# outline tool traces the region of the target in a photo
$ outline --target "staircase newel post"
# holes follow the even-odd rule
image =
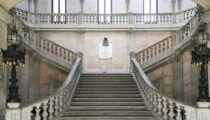
[[[7,106],[8,108],[6,110],[6,116],[5,114],[6,120],[21,120],[21,109],[18,107],[20,107],[20,103],[8,103]]]
[[[133,73],[133,65],[132,58],[136,58],[136,53],[135,52],[131,52],[130,55],[130,67],[129,72],[132,73]]]

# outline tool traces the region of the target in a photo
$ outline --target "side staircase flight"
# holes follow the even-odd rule
[[[156,120],[155,118],[147,108],[147,107],[132,76],[128,74],[85,74],[81,76],[70,104],[69,108],[67,108],[64,114],[61,118],[55,120]]]

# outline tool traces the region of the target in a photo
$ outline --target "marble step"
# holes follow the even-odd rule
[[[146,106],[70,106],[67,111],[69,110],[70,111],[145,111],[147,110]]]
[[[79,85],[76,87],[81,88],[135,88],[138,86],[134,85]]]
[[[76,88],[76,91],[135,91],[139,89],[136,87],[134,88]]]
[[[135,85],[137,84],[133,81],[134,82],[79,82],[78,86],[79,85]]]
[[[143,102],[73,102],[72,101],[71,106],[143,106],[146,104]]]
[[[136,91],[76,91],[75,94],[140,94],[139,91],[135,90]]]
[[[132,77],[132,75],[128,74],[82,74],[81,77],[93,77],[91,76],[96,77],[108,77],[106,76],[113,77],[117,77],[115,76],[119,77],[117,76],[124,77]]]
[[[80,79],[79,82],[134,82],[132,78],[130,79],[99,79],[95,78],[97,79]]]
[[[65,114],[65,116],[151,116],[151,113],[148,111],[66,111]]]
[[[72,102],[143,102],[143,99],[141,98],[74,98],[73,97]]]
[[[141,95],[139,94],[76,94],[75,93],[74,98],[141,98]]]
[[[150,116],[86,116],[82,117],[78,116],[72,116],[68,117],[64,117],[56,119],[57,120],[158,120],[157,118]]]

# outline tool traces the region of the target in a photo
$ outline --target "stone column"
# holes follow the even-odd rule
[[[1,110],[4,110],[6,107],[6,103],[5,105],[6,101],[6,95],[7,97],[6,90],[6,77],[5,73],[6,75],[5,70],[6,72],[5,67],[2,66],[2,57],[0,52],[0,97],[1,95],[0,100],[0,116],[5,116],[3,115],[5,114],[4,111]],[[1,120],[1,117],[0,118]]]
[[[173,94],[174,98],[179,99],[177,100],[183,101],[183,77],[182,79],[183,73],[183,66],[182,61],[180,58],[178,61],[174,61],[173,64]]]
[[[191,76],[192,72],[191,59],[191,51],[189,50],[187,51],[183,54],[183,80],[184,84],[183,82],[184,88],[184,102],[189,103],[187,104],[192,104],[192,74]]]
[[[134,32],[133,31],[129,31],[127,34],[127,42],[128,54],[127,52],[128,56],[128,60],[126,61],[128,61],[128,65],[127,72],[131,72],[130,69],[130,61],[131,63],[130,58],[130,53],[133,52],[134,52]]]
[[[209,86],[208,84],[209,90],[209,97],[210,95],[210,65],[208,65],[208,82]],[[208,22],[207,27],[208,28],[207,31],[210,35],[210,22]],[[210,41],[209,39],[207,46],[209,49],[210,47]],[[210,36],[209,35],[209,37],[210,37]]]

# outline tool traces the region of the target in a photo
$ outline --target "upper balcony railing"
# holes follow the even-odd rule
[[[72,14],[68,13],[64,14],[42,13],[33,13],[23,10],[16,8],[12,9],[14,10],[16,14],[21,20],[30,25],[35,25],[33,24],[40,25],[50,25],[61,24],[59,25],[66,24],[83,24],[87,25],[100,24],[105,25],[103,24],[119,25],[117,24],[123,25],[121,24],[128,25],[133,25],[152,24],[152,25],[156,24],[158,25],[169,24],[169,25],[173,24],[177,25],[175,27],[184,25],[186,22],[192,18],[197,10],[196,8],[192,8],[185,11],[180,12],[176,13],[168,13],[148,14],[129,13],[127,14],[88,14],[84,13]]]
[[[166,60],[170,58],[168,57],[175,55],[178,50],[182,50],[179,48],[181,48],[186,44],[190,42],[188,41],[193,41],[195,37],[193,37],[197,31],[201,21],[200,21],[204,11],[201,9],[202,10],[198,10],[196,15],[190,20],[180,29],[170,36],[161,40],[146,48],[136,53],[136,58],[139,63],[143,65],[141,66],[146,70],[145,68],[148,68],[148,66],[155,66],[160,64]]]

